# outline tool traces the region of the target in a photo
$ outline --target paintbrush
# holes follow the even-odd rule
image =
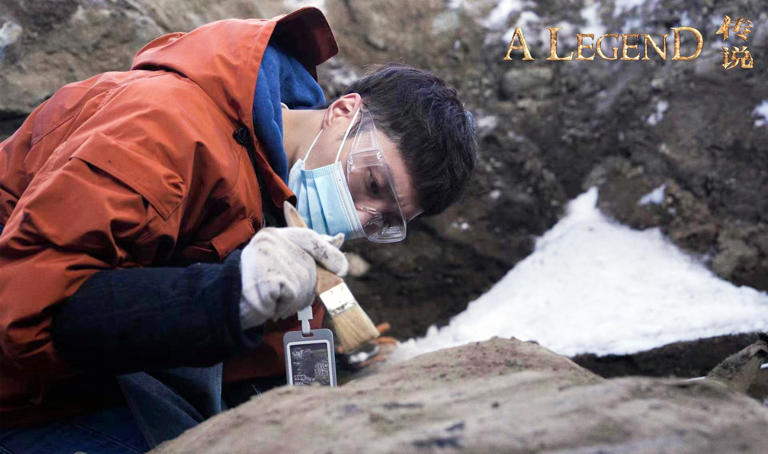
[[[343,279],[317,264],[317,277],[316,292],[331,318],[334,330],[345,352],[349,352],[357,349],[365,342],[372,340],[378,337],[380,333],[356,300]],[[286,201],[283,208],[287,226],[307,228],[307,225],[297,210],[291,203]]]

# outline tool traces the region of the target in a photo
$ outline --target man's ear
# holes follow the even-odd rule
[[[329,105],[323,118],[323,128],[326,129],[339,124],[346,128],[357,110],[362,107],[362,97],[357,93],[350,93],[340,97]]]

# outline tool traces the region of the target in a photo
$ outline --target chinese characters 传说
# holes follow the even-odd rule
[[[747,46],[742,46],[722,47],[723,62],[722,67],[726,70],[734,68],[738,66],[742,69],[752,69],[754,66],[754,60]],[[734,23],[728,15],[725,15],[723,21],[715,35],[723,35],[723,41],[727,40],[732,32],[737,37],[746,42],[748,34],[752,32],[753,26],[752,21],[739,17]]]

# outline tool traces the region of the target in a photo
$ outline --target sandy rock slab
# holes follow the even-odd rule
[[[532,343],[495,338],[488,341],[430,353],[399,364],[386,366],[379,372],[336,388],[282,387],[258,396],[238,407],[213,418],[158,447],[153,453],[256,453],[297,452],[332,453],[357,452],[503,452],[636,453],[765,452],[768,442],[768,409],[755,400],[708,381],[667,380],[641,377],[605,380],[542,347]]]

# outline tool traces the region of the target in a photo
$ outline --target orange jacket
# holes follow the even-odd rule
[[[0,144],[0,224],[6,224],[0,239],[0,420],[7,422],[43,420],[72,409],[53,408],[45,398],[56,384],[79,374],[56,353],[50,336],[51,308],[68,298],[92,275],[102,269],[178,265],[200,261],[217,262],[248,240],[262,224],[260,185],[246,150],[232,138],[235,130],[245,125],[255,143],[256,163],[262,170],[264,186],[277,207],[293,193],[270,167],[254,133],[252,114],[254,88],[262,56],[271,37],[275,38],[316,76],[315,67],[337,53],[336,42],[322,13],[314,8],[304,8],[270,20],[226,20],[208,24],[188,33],[174,33],[157,38],[138,52],[130,71],[105,73],[65,86],[33,111],[18,132]],[[229,380],[283,373],[281,332],[287,328],[285,324],[266,336],[257,351],[224,367]],[[315,327],[322,321],[322,313],[313,320]]]

